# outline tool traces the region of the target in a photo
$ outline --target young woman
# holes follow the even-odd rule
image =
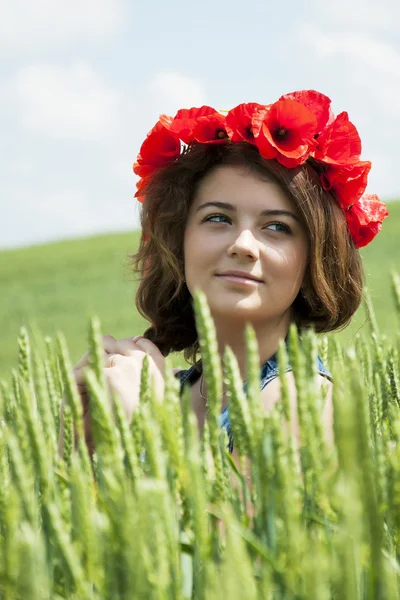
[[[119,392],[129,419],[138,403],[141,365],[145,354],[149,354],[151,370],[161,394],[164,386],[164,359],[170,352],[181,351],[192,367],[175,372],[182,385],[190,386],[193,407],[201,435],[206,415],[207,388],[204,380],[192,302],[195,289],[200,288],[205,293],[216,328],[221,359],[228,344],[238,359],[242,378],[246,378],[244,335],[246,322],[253,323],[259,346],[261,399],[266,412],[280,399],[276,354],[280,340],[286,340],[290,323],[295,322],[301,331],[312,326],[318,333],[340,330],[349,323],[360,304],[364,280],[359,248],[370,242],[379,231],[388,211],[377,196],[364,195],[371,163],[360,160],[361,144],[357,130],[344,112],[335,117],[330,108],[331,100],[313,89],[284,95],[271,105],[241,104],[224,115],[207,106],[180,110],[174,118],[162,115],[143,143],[134,170],[139,177],[137,196],[143,207],[141,214],[142,235],[138,252],[132,257],[135,271],[141,276],[136,299],[137,310],[152,324],[142,336],[118,340],[109,335],[104,338],[104,368],[110,386]],[[327,440],[333,441],[330,373],[319,357],[317,366],[321,382],[328,382],[328,393],[323,415]],[[75,367],[75,376],[84,394],[84,369],[88,361],[86,354]],[[221,426],[229,427],[229,409],[224,388],[221,400]],[[296,397],[293,375],[288,372],[294,418],[296,414]],[[299,435],[295,418],[293,434]]]

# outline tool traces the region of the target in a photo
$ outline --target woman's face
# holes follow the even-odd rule
[[[192,296],[196,287],[200,288],[205,294],[214,319],[260,322],[279,322],[283,319],[291,323],[291,306],[298,293],[304,278],[309,246],[306,230],[292,201],[278,184],[263,180],[246,167],[222,165],[217,167],[204,177],[200,184],[189,213],[184,236],[184,255],[186,284]],[[220,275],[230,270],[239,270],[251,274],[261,281],[234,281]],[[227,206],[217,206],[220,202]]]

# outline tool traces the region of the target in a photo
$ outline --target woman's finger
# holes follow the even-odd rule
[[[73,370],[73,374],[78,385],[85,385],[86,381],[85,376],[85,372],[89,365],[88,364],[84,364],[79,367],[75,366]],[[104,351],[103,356],[103,363],[104,367],[109,366],[108,361],[111,355]]]
[[[121,354],[127,356],[129,356],[133,351],[139,349],[135,345],[135,340],[143,336],[137,336],[133,338],[126,338],[118,340],[110,335],[106,335],[102,337],[102,341],[104,353],[104,358],[107,358],[107,355],[112,354]],[[89,365],[89,352],[86,352],[74,367],[74,371],[82,368]]]
[[[110,354],[119,354],[125,356],[130,356],[139,350],[141,350],[137,344],[140,339],[143,339],[142,336],[137,336],[134,338],[124,338],[116,340],[115,349]]]
[[[118,361],[118,356],[121,360],[121,354],[112,354],[108,355],[104,365],[105,368],[110,368],[115,367]]]
[[[116,344],[117,340],[113,336],[109,335],[102,336],[102,342],[105,355],[108,354],[117,352],[116,348]],[[79,369],[89,364],[89,352],[86,352],[81,358],[75,366],[74,369]]]
[[[144,352],[156,360],[157,358],[164,359],[164,358],[159,349],[154,343],[147,339],[142,336],[137,336],[133,338],[124,338],[116,340],[115,344],[112,350],[108,353],[113,354],[119,354],[125,356],[130,356],[134,354],[138,349]]]
[[[154,343],[147,339],[142,337],[135,342],[136,345],[153,359],[156,365],[162,373],[164,372],[165,358],[159,349]]]

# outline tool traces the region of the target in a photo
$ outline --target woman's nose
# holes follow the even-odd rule
[[[246,229],[241,231],[239,235],[235,239],[229,251],[232,253],[244,254],[253,256],[257,258],[259,254],[258,242],[253,235],[250,230]]]

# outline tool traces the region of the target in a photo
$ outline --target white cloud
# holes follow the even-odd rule
[[[180,108],[195,106],[202,106],[205,102],[205,91],[204,87],[200,81],[186,76],[174,71],[164,71],[155,75],[150,83],[148,92],[151,103],[161,113],[171,114],[175,112]]]
[[[62,190],[58,189],[46,190],[44,186],[39,186],[37,181],[33,189],[27,185],[14,182],[2,190],[3,198],[7,198],[7,204],[8,208],[4,207],[3,218],[0,225],[0,239],[2,248],[18,245],[24,240],[28,243],[33,243],[38,240],[56,239],[77,232],[86,231],[90,216],[87,206],[87,200],[83,192],[78,189]]]
[[[179,108],[203,105],[206,101],[206,91],[201,81],[186,76],[178,72],[168,71],[162,71],[154,75],[143,87],[136,91],[135,97],[124,97],[121,110],[121,116],[118,131],[115,131],[115,149],[110,147],[110,170],[114,178],[121,182],[129,182],[133,189],[132,196],[136,189],[135,184],[137,178],[132,172],[132,165],[139,151],[141,145],[147,133],[154,125],[160,114],[174,115]]]
[[[36,176],[38,172],[38,168],[36,163],[32,159],[28,159],[24,158],[23,159],[19,158],[20,159],[13,159],[9,160],[7,167],[7,172],[10,177],[23,178],[27,179]]]
[[[398,99],[400,95],[400,54],[398,44],[392,44],[388,41],[390,37],[383,38],[374,32],[341,31],[321,29],[316,22],[307,22],[297,27],[297,38],[293,42],[298,48],[299,40],[303,44],[302,53],[306,52],[309,58],[307,63],[318,81],[324,81],[326,85],[325,90],[333,101],[333,110],[337,113],[345,109],[358,129],[362,140],[362,158],[373,162],[367,191],[378,193],[383,199],[395,196],[398,189],[398,180],[395,164],[397,153],[395,132],[400,126],[400,114],[398,108]]]
[[[346,90],[348,97],[352,99],[359,115],[364,114],[364,122],[370,121],[373,114],[372,104],[375,104],[375,111],[383,110],[386,118],[399,122],[398,98],[400,97],[400,52],[397,47],[387,42],[378,40],[374,35],[361,35],[354,32],[322,32],[315,24],[307,23],[297,27],[297,35],[301,42],[306,44],[311,50],[310,54],[313,58],[325,72],[330,74],[330,79]],[[375,125],[370,123],[368,127],[372,130]],[[380,134],[386,136],[385,127]]]
[[[311,4],[312,8],[312,14],[323,19],[330,28],[337,27],[341,29],[345,27],[362,30],[368,29],[372,31],[377,31],[398,32],[400,17],[400,4],[398,0],[356,0],[336,0],[332,2],[317,0],[312,0]]]
[[[104,137],[115,127],[119,112],[119,94],[114,90],[109,88],[89,65],[79,63],[66,68],[44,65],[38,65],[21,68],[6,87],[6,94],[10,103],[17,112],[17,121],[22,130],[39,135],[43,138],[62,139],[72,139],[85,141]]]
[[[313,46],[320,58],[325,56],[344,55],[352,58],[372,68],[388,75],[400,78],[400,54],[396,48],[389,43],[376,40],[372,36],[360,35],[356,33],[343,32],[339,33],[336,32],[324,33],[315,24],[307,24],[299,27],[298,31],[303,40]]]
[[[156,74],[132,93],[110,90],[94,71],[86,65],[80,64],[68,68],[40,65],[20,69],[2,94],[2,100],[6,100],[6,111],[0,114],[1,125],[14,127],[13,142],[0,155],[0,179],[2,183],[0,205],[4,199],[7,205],[3,207],[8,222],[0,219],[0,248],[104,231],[124,230],[139,227],[139,204],[134,197],[136,178],[132,171],[132,166],[146,133],[154,124],[160,113],[174,113],[178,108],[200,105],[205,102],[205,92],[200,82],[176,72],[163,72]],[[97,140],[88,153],[81,141]],[[20,127],[16,130],[13,118],[17,117]]]
[[[367,193],[377,193],[383,201],[387,201],[395,198],[394,190],[398,189],[398,179],[394,170],[394,161],[390,154],[390,149],[388,154],[385,150],[386,149],[376,148],[371,158],[372,162],[372,168],[368,177]]]
[[[47,177],[43,182],[37,179],[31,187],[25,183],[13,182],[3,187],[0,199],[0,206],[3,217],[0,221],[0,249],[79,236],[86,236],[101,232],[133,230],[137,225],[137,213],[135,203],[129,196],[119,198],[118,202],[95,182],[79,185],[80,181],[72,181],[69,186],[65,179],[58,187]]]
[[[19,54],[23,54],[66,46],[70,49],[71,43],[81,40],[86,43],[91,39],[102,39],[116,33],[120,28],[124,20],[123,0],[34,0],[2,0],[1,5],[0,34],[0,49]]]

